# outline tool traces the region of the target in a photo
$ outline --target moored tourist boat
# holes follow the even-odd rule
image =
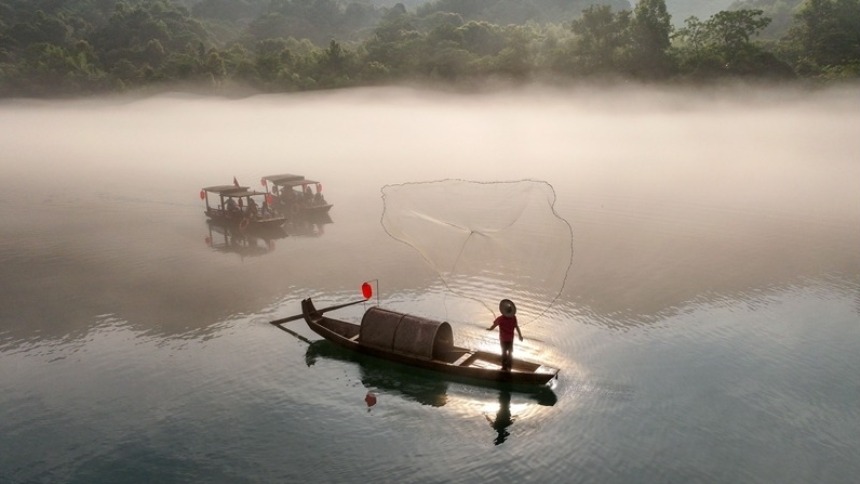
[[[267,188],[267,193],[273,197],[272,207],[281,214],[287,217],[310,217],[327,214],[334,205],[327,202],[322,193],[322,182],[306,179],[303,175],[287,174],[265,176],[261,180],[262,184]]]
[[[204,213],[212,222],[241,230],[261,231],[279,229],[287,221],[284,216],[276,214],[271,208],[267,193],[250,190],[248,187],[241,186],[237,184],[205,187],[200,191],[200,197],[205,201],[206,207]],[[210,201],[210,195],[218,198]]]

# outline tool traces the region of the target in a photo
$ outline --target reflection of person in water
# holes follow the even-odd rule
[[[497,434],[496,438],[494,440],[494,444],[497,445],[503,444],[510,434],[507,429],[514,421],[511,415],[510,407],[511,397],[511,393],[505,390],[501,390],[499,396],[499,409],[494,420],[487,416],[486,417],[491,426],[496,430]]]

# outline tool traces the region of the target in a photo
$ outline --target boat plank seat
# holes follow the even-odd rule
[[[452,364],[455,366],[462,366],[474,359],[475,355],[475,351],[470,351],[472,352],[467,352],[465,353],[458,359]]]

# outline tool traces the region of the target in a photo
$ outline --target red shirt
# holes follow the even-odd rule
[[[498,317],[494,320],[493,327],[499,326],[500,342],[510,342],[514,341],[514,332],[517,325],[517,321],[516,316],[508,317],[503,315]]]

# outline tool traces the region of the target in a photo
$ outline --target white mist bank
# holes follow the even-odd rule
[[[165,252],[200,243],[195,229],[204,222],[198,192],[204,186],[239,182],[256,188],[263,175],[292,172],[321,180],[334,207],[335,228],[350,232],[349,241],[330,237],[340,254],[343,244],[369,249],[380,245],[381,186],[457,178],[481,182],[531,180],[549,182],[557,198],[555,209],[573,228],[573,264],[562,297],[583,299],[598,310],[654,313],[710,291],[731,292],[835,273],[856,274],[860,269],[860,189],[860,122],[860,89],[803,90],[722,88],[704,91],[624,88],[555,90],[535,88],[464,95],[399,88],[350,90],[293,95],[263,95],[234,99],[174,94],[150,97],[56,101],[3,101],[0,106],[0,174],[6,185],[0,196],[0,218],[6,222],[0,248],[14,255],[33,233],[42,236],[39,257],[53,257],[52,236],[81,253],[116,251],[120,237],[154,257],[163,234],[190,238],[166,245]],[[135,227],[133,239],[115,227],[125,216]],[[74,218],[88,208],[111,211],[108,216]],[[308,247],[314,257],[333,257],[318,246]],[[161,216],[167,214],[177,225],[166,228]],[[388,274],[413,281],[414,274]],[[188,282],[189,293],[195,293],[197,280]],[[375,261],[389,256],[382,250]]]
[[[645,190],[676,199],[742,206],[774,205],[826,215],[830,210],[850,210],[860,169],[855,156],[860,150],[860,89],[809,91],[778,89],[671,90],[577,89],[566,91],[534,89],[468,95],[397,89],[366,89],[295,95],[263,95],[235,100],[170,94],[149,98],[45,102],[7,101],[0,104],[0,172],[4,179],[51,189],[82,182],[90,186],[146,183],[152,189],[185,180],[196,185],[230,182],[235,175],[243,184],[257,183],[258,177],[269,172],[325,173],[331,182],[383,184],[453,178],[480,180],[552,179],[574,175],[577,191],[610,190],[620,197],[629,190]]]

